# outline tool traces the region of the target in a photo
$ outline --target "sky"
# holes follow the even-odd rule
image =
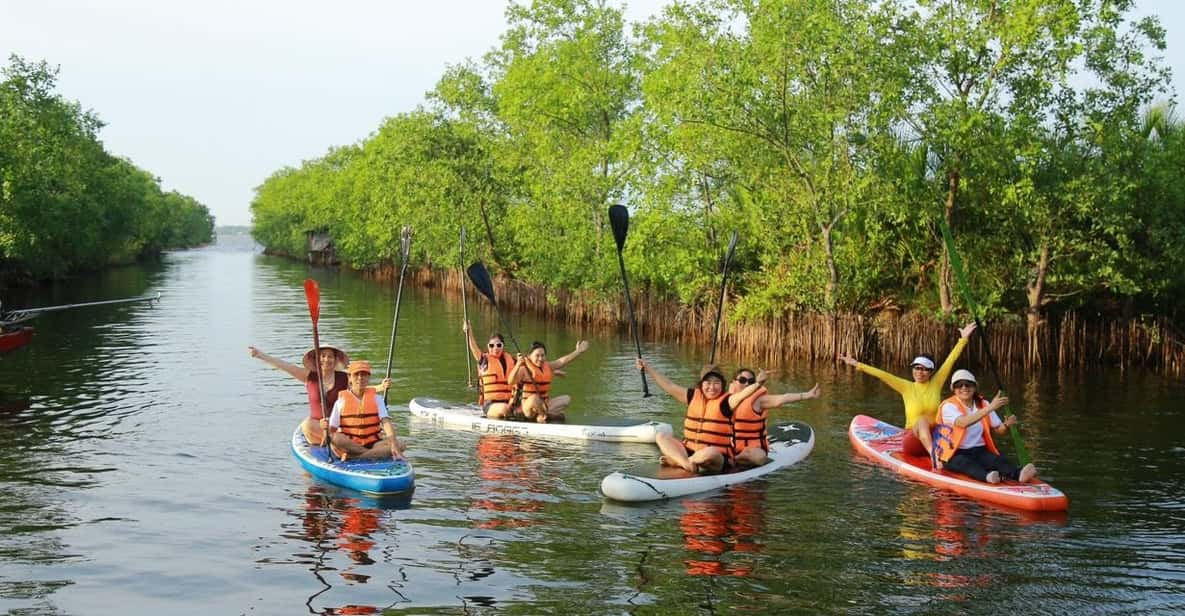
[[[384,118],[415,109],[448,66],[477,58],[496,45],[505,27],[504,0],[339,0],[335,2],[300,0],[204,0],[200,2],[174,2],[167,0],[0,0],[0,64],[13,54],[59,67],[57,93],[94,111],[106,124],[99,135],[107,149],[161,178],[162,188],[188,194],[208,206],[218,225],[247,225],[254,189],[276,170],[322,156],[329,148],[361,141],[378,128]],[[1167,31],[1168,47],[1163,57],[1173,70],[1174,91],[1185,94],[1185,3],[1174,0],[1137,0],[1134,15],[1158,15]],[[625,0],[627,19],[639,22],[658,12],[668,0]]]

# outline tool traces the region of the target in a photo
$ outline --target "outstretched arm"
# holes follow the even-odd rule
[[[469,349],[475,361],[480,361],[482,353],[482,349],[477,344],[472,334],[471,327],[467,321],[463,321],[463,330],[466,334],[466,338]]]
[[[303,366],[299,366],[279,359],[269,355],[259,350],[253,346],[248,347],[251,357],[260,359],[271,366],[286,372],[303,383],[307,381],[310,375],[310,371],[306,370]]]
[[[560,369],[564,367],[589,348],[589,344],[586,340],[580,340],[577,344],[574,351],[555,360],[549,363],[553,370]]]
[[[764,370],[759,370],[754,381],[738,392],[730,395],[728,399],[729,408],[736,409],[743,401],[757,392],[764,384],[768,378],[768,373]]]
[[[802,400],[818,398],[821,393],[820,386],[817,383],[811,390],[799,393],[786,393],[778,395],[768,394],[764,395],[755,401],[753,405],[756,410],[776,408],[792,402],[797,402]]]
[[[650,374],[656,383],[670,396],[686,406],[687,403],[687,388],[681,387],[672,382],[663,374],[652,367],[641,358],[636,358],[636,364],[637,368],[642,371]]]
[[[875,377],[899,393],[903,395],[909,386],[910,381],[879,369],[859,362],[853,356],[845,354],[838,354],[837,360],[860,371]]]
[[[960,339],[939,368],[931,377],[932,381],[944,384],[952,371],[957,360],[968,343],[969,337],[976,329],[976,325],[973,321],[960,329]]]

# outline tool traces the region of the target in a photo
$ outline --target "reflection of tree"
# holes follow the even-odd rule
[[[685,549],[697,553],[698,558],[691,558],[685,561],[687,572],[692,575],[721,576],[749,576],[753,568],[743,563],[728,563],[725,557],[730,553],[756,553],[762,551],[764,547],[757,538],[763,532],[765,501],[764,486],[753,484],[742,484],[728,487],[722,495],[706,500],[683,500],[684,512],[680,519],[680,528],[683,534]]]
[[[542,477],[539,468],[540,459],[523,450],[517,437],[506,435],[484,435],[479,438],[475,452],[478,463],[477,475],[483,482],[476,492],[481,496],[472,500],[472,508],[496,513],[496,517],[480,520],[474,525],[482,529],[515,528],[538,524],[539,520],[532,517],[513,514],[533,514],[543,510],[543,501],[533,497],[532,494],[547,494],[547,490],[541,485]]]

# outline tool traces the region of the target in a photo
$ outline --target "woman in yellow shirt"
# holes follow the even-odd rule
[[[851,355],[839,354],[837,360],[879,379],[902,396],[905,408],[905,433],[902,444],[903,451],[906,455],[919,456],[929,456],[932,448],[930,429],[942,398],[942,388],[957,359],[965,347],[976,326],[973,321],[960,329],[960,338],[941,366],[936,371],[933,357],[927,354],[918,355],[911,363],[912,382],[877,368],[859,362]]]

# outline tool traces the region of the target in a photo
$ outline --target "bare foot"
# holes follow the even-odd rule
[[[996,484],[1000,483],[1000,476],[998,471],[992,471],[987,474],[985,479],[987,483]]]
[[[1024,466],[1019,473],[1019,482],[1026,483],[1033,479],[1037,475],[1037,470],[1034,465],[1031,463]]]

